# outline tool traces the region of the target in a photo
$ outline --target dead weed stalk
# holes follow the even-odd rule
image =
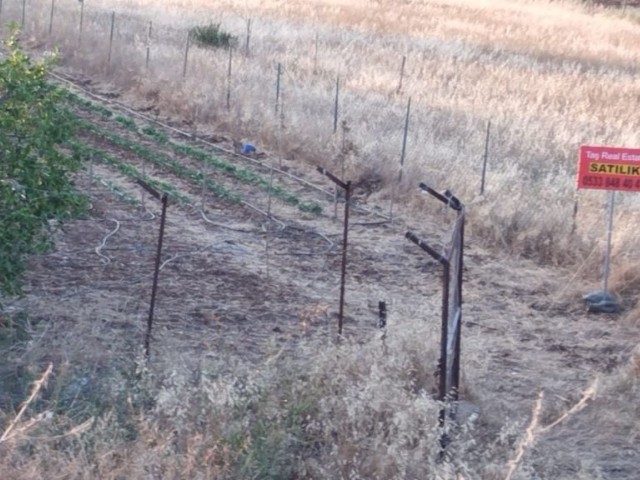
[[[45,371],[41,376],[34,384],[30,394],[21,407],[14,419],[13,419],[0,438],[0,444],[20,434],[25,432],[46,416],[43,415],[39,415],[24,424],[12,434],[16,426],[17,426],[29,405],[34,401],[41,389],[45,386],[53,368],[53,364],[51,362]]]
[[[554,421],[544,426],[540,426],[540,416],[542,411],[544,392],[540,391],[533,407],[531,420],[524,436],[516,448],[515,454],[512,459],[508,462],[508,470],[504,480],[510,480],[516,471],[523,458],[526,449],[532,447],[535,443],[540,435],[547,432],[574,414],[583,409],[586,405],[587,401],[593,398],[597,391],[598,381],[597,377],[582,393],[580,400],[570,408],[564,412]]]

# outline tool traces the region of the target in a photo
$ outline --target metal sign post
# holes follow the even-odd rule
[[[604,293],[608,295],[608,281],[610,270],[610,262],[611,248],[613,225],[613,216],[615,201],[615,191],[609,191],[608,208],[608,216],[607,239],[604,267],[603,289]]]
[[[578,189],[587,189],[608,190],[610,193],[608,201],[608,216],[607,239],[605,254],[603,280],[603,290],[587,294],[583,298],[589,312],[598,313],[618,313],[622,309],[618,298],[609,292],[608,280],[610,273],[610,262],[613,225],[613,216],[616,191],[640,192],[640,149],[636,149],[602,146],[580,146],[579,157],[577,184]]]

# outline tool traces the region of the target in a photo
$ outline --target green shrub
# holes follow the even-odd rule
[[[201,47],[228,48],[235,46],[237,43],[237,38],[229,33],[221,29],[220,24],[214,24],[212,23],[207,25],[194,27],[190,30],[190,34],[193,41]]]
[[[61,91],[47,81],[48,61],[34,62],[19,48],[17,27],[13,26],[10,36],[5,42],[7,54],[0,63],[0,290],[13,295],[20,292],[20,279],[27,255],[45,250],[51,245],[50,234],[51,226],[82,212],[86,206],[86,200],[73,186],[71,174],[80,167],[80,158],[66,156],[59,148],[72,134],[73,119],[69,111],[65,108]]]

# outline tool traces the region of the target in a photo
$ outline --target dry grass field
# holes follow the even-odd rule
[[[24,297],[2,301],[0,347],[6,360],[0,371],[0,479],[66,478],[134,479],[636,479],[640,461],[640,258],[640,195],[618,193],[614,224],[611,289],[621,296],[625,310],[619,315],[587,315],[579,297],[600,287],[605,234],[605,193],[575,190],[577,153],[581,143],[640,147],[640,16],[632,7],[623,11],[567,2],[484,0],[402,1],[277,1],[5,0],[0,5],[0,23],[23,22],[23,43],[36,55],[59,48],[57,74],[74,82],[82,102],[71,105],[88,127],[79,134],[92,167],[76,180],[92,199],[89,215],[59,232],[54,250],[31,261]],[[453,432],[444,460],[439,458],[435,368],[439,341],[440,268],[402,237],[408,228],[435,243],[446,242],[450,215],[415,192],[418,180],[455,193],[467,206],[469,234],[465,267],[462,398],[481,409]],[[319,164],[355,180],[361,209],[353,213],[344,342],[334,343],[341,224],[332,219],[332,199],[305,184],[263,167],[269,165],[329,189],[313,168]],[[150,364],[145,364],[139,352],[148,301],[159,207],[147,197],[144,204],[122,163],[170,186],[181,203],[170,208]],[[230,151],[238,141],[257,145],[263,165],[252,163],[215,173],[197,162],[195,136]],[[233,50],[186,44],[189,28],[215,22],[237,38]],[[389,326],[384,340],[375,328],[377,301],[389,302]],[[207,177],[243,201],[202,194]],[[259,182],[272,182],[291,195],[267,200]],[[412,99],[404,164],[399,180],[406,107]],[[489,121],[488,165],[484,195],[479,189]],[[378,223],[395,199],[395,222]],[[317,216],[299,206],[318,203],[323,209]],[[194,135],[189,141],[156,121]],[[277,224],[255,210],[272,208]],[[333,116],[338,81],[338,117]]]

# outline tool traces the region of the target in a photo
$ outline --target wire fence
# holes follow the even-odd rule
[[[256,35],[257,24],[250,19],[233,19],[228,22],[238,38],[235,46],[213,49],[203,48],[190,40],[190,26],[183,21],[167,24],[152,21],[136,13],[102,10],[85,1],[59,0],[4,0],[0,5],[0,26],[16,21],[28,37],[37,39],[37,44],[48,48],[59,47],[64,62],[90,74],[101,73],[114,80],[143,79],[170,87],[174,92],[184,90],[190,97],[179,106],[195,122],[244,122],[243,129],[258,138],[269,138],[270,144],[280,146],[294,138],[304,139],[300,148],[310,152],[325,152],[329,162],[341,154],[339,125],[345,124],[353,138],[375,131],[381,132],[378,142],[359,145],[358,157],[374,157],[379,167],[392,179],[404,168],[411,176],[418,162],[430,164],[434,184],[443,182],[454,168],[454,162],[440,163],[442,158],[479,157],[486,120],[448,112],[446,122],[436,120],[438,112],[414,97],[414,116],[420,116],[419,127],[410,132],[407,98],[418,86],[414,80],[423,74],[405,53],[390,59],[391,71],[375,73],[386,77],[389,88],[363,89],[360,85],[366,72],[361,67],[348,64],[322,62],[318,31],[297,46],[301,51],[287,65],[277,57],[292,56],[278,43]],[[452,124],[459,130],[477,132],[477,141],[458,142],[448,131]],[[265,71],[273,74],[273,81],[265,85]],[[400,182],[407,191],[411,183],[400,176]],[[419,151],[410,147],[420,144]]]

